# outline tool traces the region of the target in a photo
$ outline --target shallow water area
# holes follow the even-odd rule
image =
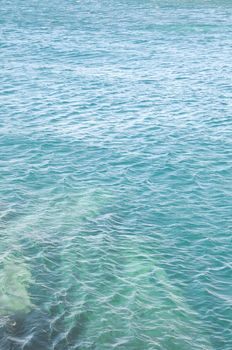
[[[231,91],[232,3],[225,0],[106,1],[102,0],[81,1],[65,0],[3,1],[1,5],[0,114],[1,177],[0,191],[0,350],[15,350],[232,350],[231,232],[232,222],[232,185],[231,152],[232,148]]]

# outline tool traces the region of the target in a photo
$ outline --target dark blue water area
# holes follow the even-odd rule
[[[0,177],[0,350],[7,350],[205,350],[232,350],[231,232],[232,222],[232,119],[231,97],[232,75],[231,55],[232,41],[232,1],[219,0],[113,1],[94,0],[90,1],[2,0],[0,12],[0,48],[1,52],[0,69],[1,86],[0,93]]]

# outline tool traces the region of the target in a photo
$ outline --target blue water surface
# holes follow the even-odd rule
[[[1,91],[0,144],[1,148],[0,217],[0,350],[232,350],[232,246],[231,238],[232,216],[232,88],[232,2],[228,0],[113,0],[30,0],[1,0],[0,30],[1,57],[0,64]]]

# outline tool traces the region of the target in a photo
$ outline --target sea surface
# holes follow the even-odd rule
[[[0,150],[0,219],[0,350],[232,350],[232,55],[232,2],[224,0],[79,0],[2,0],[0,8],[0,80]]]

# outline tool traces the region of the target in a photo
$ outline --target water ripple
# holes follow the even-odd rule
[[[24,2],[3,0],[1,11],[1,101],[0,140],[1,149],[0,220],[0,348],[6,350],[110,350],[228,350],[232,349],[231,286],[231,192],[231,134],[231,4],[228,0],[216,1],[116,1],[95,0],[85,1],[36,1]]]

